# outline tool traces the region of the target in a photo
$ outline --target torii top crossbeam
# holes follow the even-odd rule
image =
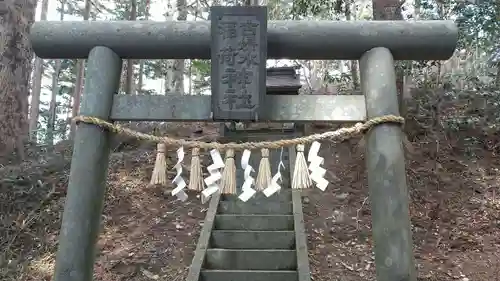
[[[354,21],[350,22],[332,21],[302,21],[269,21],[267,31],[267,58],[272,59],[288,58],[299,59],[336,59],[357,60],[367,51],[375,47],[384,47],[390,50],[395,60],[447,60],[454,52],[458,38],[458,27],[451,21],[436,20],[432,21]],[[210,59],[210,21],[167,21],[163,22],[145,21],[42,21],[34,23],[31,33],[31,40],[35,53],[42,58],[86,58],[94,46],[107,46],[124,59]]]

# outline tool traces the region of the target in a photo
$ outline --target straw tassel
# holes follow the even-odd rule
[[[221,185],[222,193],[225,194],[236,194],[236,171],[235,158],[234,160],[235,153],[233,149],[227,149],[225,157],[224,169],[222,175],[221,181]]]
[[[167,183],[166,170],[166,165],[167,167],[165,154],[166,152],[166,146],[164,143],[160,143],[158,144],[157,145],[157,154],[154,168],[153,170],[151,179],[150,184],[153,185],[164,185]]]
[[[312,181],[309,174],[308,167],[304,153],[304,144],[298,144],[296,148],[297,149],[296,158],[293,174],[292,183],[292,189],[303,189],[308,188],[312,186]]]
[[[260,161],[258,173],[256,180],[256,189],[257,191],[261,191],[267,188],[271,182],[271,171],[269,157],[269,149],[265,148],[261,149],[261,157],[262,157]]]
[[[190,174],[189,184],[188,188],[189,190],[202,191],[204,186],[203,179],[203,175],[201,166],[200,153],[200,149],[196,147],[192,149],[192,156]]]

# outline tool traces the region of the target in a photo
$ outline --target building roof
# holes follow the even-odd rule
[[[297,68],[292,66],[293,67],[277,67],[267,68],[266,84],[267,92],[289,92],[287,93],[293,92],[298,94],[298,91],[302,86],[300,82],[299,75],[297,75],[295,69]]]

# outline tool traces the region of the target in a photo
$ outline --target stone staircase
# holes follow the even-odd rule
[[[291,191],[289,183],[289,175],[285,175],[285,179],[282,191],[268,198],[260,192],[246,202],[240,201],[236,195],[217,194],[212,197],[187,279],[187,281],[310,281],[310,277],[306,239],[303,220],[301,196],[299,191]],[[284,159],[288,173],[292,165],[288,165],[294,157],[288,150]],[[271,159],[272,166],[277,166],[278,159]],[[271,150],[271,157],[275,155]]]
[[[300,194],[289,189],[283,191],[268,198],[261,193],[246,202],[242,202],[233,195],[217,195],[212,199],[205,222],[188,278],[189,281],[304,281],[309,280],[309,268],[307,258],[307,250],[303,224]],[[207,232],[209,237],[204,237]],[[305,279],[298,276],[306,276]],[[211,228],[210,233],[207,228]]]

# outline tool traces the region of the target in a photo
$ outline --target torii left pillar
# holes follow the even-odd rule
[[[81,123],[78,127],[74,139],[74,147],[67,195],[59,238],[59,244],[53,281],[92,281],[97,241],[106,188],[107,169],[110,149],[110,133],[94,125]],[[109,120],[114,95],[118,90],[122,65],[120,57],[107,47],[95,47],[90,52],[88,59],[88,74],[85,82],[84,93],[80,110],[80,114]]]

